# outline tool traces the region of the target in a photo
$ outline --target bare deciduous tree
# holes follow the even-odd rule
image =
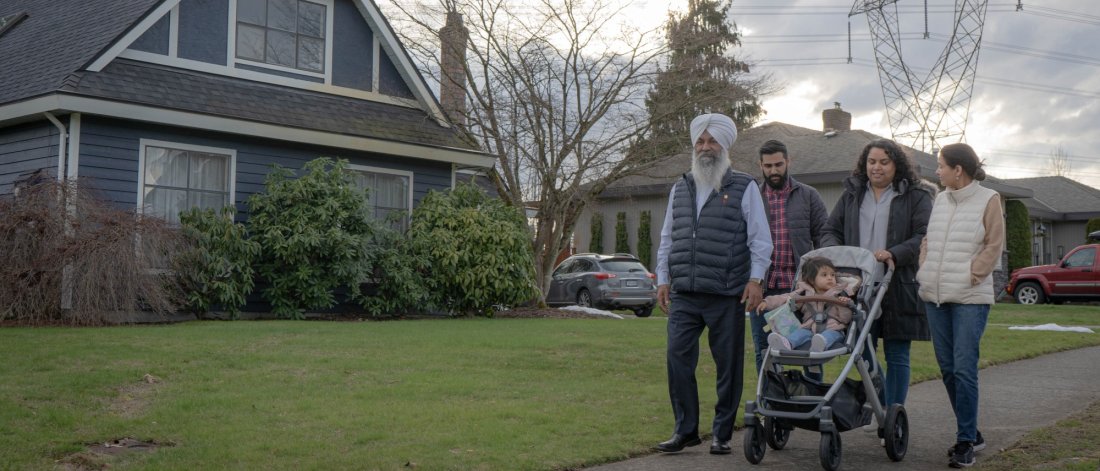
[[[426,0],[415,5],[396,1],[392,7],[401,14],[389,15],[408,50],[438,82],[440,78],[438,32],[447,12],[462,13],[471,38],[467,47],[465,128],[484,150],[496,157],[495,182],[501,197],[518,207],[535,206],[533,245],[537,283],[544,294],[558,254],[567,246],[582,208],[612,182],[651,163],[655,155],[628,155],[625,149],[647,129],[647,112],[641,104],[652,83],[656,60],[665,52],[659,31],[640,31],[621,25],[626,3],[613,4],[606,0],[541,0],[533,3],[501,0]]]
[[[1069,160],[1069,156],[1062,146],[1058,146],[1055,150],[1050,153],[1050,167],[1051,175],[1069,177],[1072,170]]]

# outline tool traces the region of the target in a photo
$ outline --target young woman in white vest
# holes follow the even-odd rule
[[[974,452],[985,448],[985,442],[977,428],[977,417],[979,397],[978,375],[979,345],[994,298],[992,273],[999,264],[1004,246],[1004,218],[999,193],[978,184],[986,178],[981,162],[972,148],[965,143],[946,145],[939,153],[937,175],[945,188],[936,198],[930,218],[926,237],[921,247],[920,266],[917,276],[920,297],[926,302],[926,310],[935,353],[957,423],[956,444],[948,451],[949,465],[954,468],[969,467],[975,463]]]

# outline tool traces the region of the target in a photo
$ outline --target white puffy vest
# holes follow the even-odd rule
[[[976,286],[971,286],[971,262],[981,249],[986,232],[983,221],[984,212],[991,198],[998,197],[996,192],[981,186],[976,180],[965,188],[940,192],[937,196],[930,218],[927,231],[927,251],[924,263],[918,270],[917,279],[920,284],[919,293],[921,299],[932,303],[992,304],[994,300],[992,276],[987,276]]]

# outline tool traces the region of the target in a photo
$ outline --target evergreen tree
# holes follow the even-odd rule
[[[615,233],[616,240],[615,249],[615,253],[631,253],[628,237],[626,219],[626,212],[618,212],[616,220],[617,218]]]
[[[1031,265],[1031,230],[1028,211],[1025,205],[1018,200],[1007,200],[1006,205],[1006,243],[1008,254],[1009,271]]]
[[[647,95],[646,104],[650,119],[650,129],[645,137],[634,143],[633,151],[658,156],[670,155],[690,148],[689,126],[692,119],[701,113],[720,113],[731,117],[741,131],[754,125],[764,112],[757,96],[763,93],[768,77],[748,78],[749,66],[732,56],[732,50],[740,45],[740,37],[736,30],[736,24],[727,20],[732,0],[689,0],[687,12],[680,14],[670,13],[666,28],[666,38],[670,48],[667,65],[658,73],[654,89]]]
[[[652,248],[651,225],[651,211],[642,211],[641,213],[638,231],[638,257],[641,262],[647,269],[652,270],[655,268],[652,263]]]
[[[603,253],[603,231],[602,224],[603,218],[601,213],[597,212],[593,212],[591,218],[591,235],[589,245],[589,253]]]

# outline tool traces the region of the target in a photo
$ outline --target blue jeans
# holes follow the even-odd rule
[[[951,405],[956,416],[958,442],[972,442],[976,441],[979,392],[978,375],[978,364],[980,353],[980,341],[987,323],[990,306],[985,304],[968,304],[946,303],[937,306],[933,303],[926,303],[926,310],[935,353]]]
[[[882,339],[883,349],[886,362],[883,388],[879,393],[879,399],[885,408],[895,403],[905,405],[910,379],[910,340]],[[879,339],[871,335],[870,344],[877,347]],[[864,350],[864,358],[869,359],[869,350]]]
[[[811,330],[804,328],[800,328],[793,332],[787,338],[791,344],[793,349],[798,350],[808,350],[810,346],[810,342],[814,334]],[[825,330],[820,334],[826,339],[826,348],[843,339],[844,335],[842,331],[829,330]]]

